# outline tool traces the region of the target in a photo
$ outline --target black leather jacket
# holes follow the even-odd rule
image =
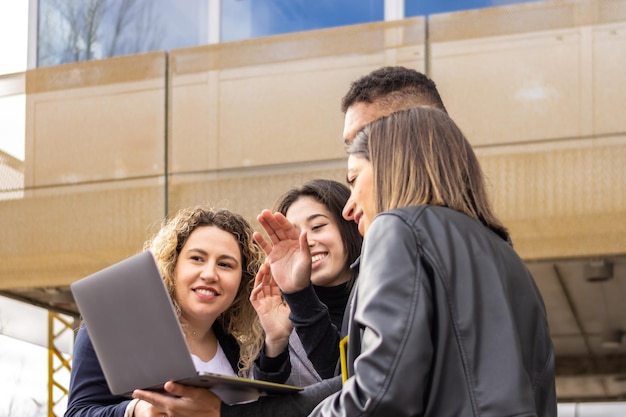
[[[350,310],[348,353],[349,378],[343,385],[342,390],[323,401],[313,412],[312,416],[483,416],[557,416],[554,371],[554,354],[542,298],[531,275],[510,245],[476,220],[445,207],[418,206],[394,210],[377,216],[368,230],[362,253],[357,292]]]

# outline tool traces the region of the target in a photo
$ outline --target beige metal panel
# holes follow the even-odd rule
[[[448,111],[463,130],[474,145],[542,140],[553,138],[573,137],[591,133],[582,118],[581,90],[586,87],[579,71],[581,58],[580,35],[576,29],[485,38],[432,44],[432,77],[442,89]]]
[[[308,164],[294,164],[278,167],[254,168],[225,171],[178,175],[172,177],[169,186],[170,195],[169,207],[170,215],[180,208],[200,204],[206,204],[216,207],[226,207],[243,215],[255,229],[260,229],[255,217],[264,209],[272,209],[277,198],[289,189],[300,185],[307,180],[315,178],[330,178],[345,183],[346,162],[341,160],[322,162],[316,162]]]
[[[107,266],[141,250],[144,240],[159,226],[164,210],[163,180],[158,178],[148,180],[126,181],[85,186],[73,186],[43,189],[34,195],[20,200],[2,201],[0,205],[0,289],[65,286],[76,280]]]
[[[207,169],[214,169],[218,166],[219,122],[217,117],[219,110],[219,100],[217,76],[218,72],[212,71],[178,77],[174,74],[170,75],[169,108],[169,135],[171,139],[168,144],[169,160],[169,170],[174,173],[199,171]]]
[[[516,249],[525,260],[600,256],[626,253],[626,170],[625,118],[615,117],[615,109],[622,108],[626,93],[617,86],[626,84],[626,73],[620,69],[624,56],[623,27],[626,20],[626,2],[604,1],[600,2],[546,2],[433,16],[431,22],[432,75],[440,88],[448,110],[476,147],[491,182],[497,211],[511,230]]]
[[[593,95],[591,103],[594,121],[594,134],[605,134],[617,132],[626,132],[626,117],[623,116],[626,109],[626,16],[621,23],[594,27],[592,40],[593,44],[592,65],[593,80],[592,78]]]
[[[381,65],[405,65],[424,70],[424,18],[415,18],[401,21],[376,23],[269,37],[238,42],[175,50],[170,55],[171,85],[170,105],[171,111],[170,172],[176,173],[334,159],[343,157],[340,99],[354,79]]]
[[[28,71],[26,80],[27,96],[25,188],[156,175],[162,174],[164,170],[165,104],[165,54],[161,53],[148,54],[71,64]]]
[[[181,48],[172,50],[172,71],[178,74],[195,73],[232,68],[253,67],[278,62],[304,62],[310,59],[351,55],[369,55],[376,54],[387,48],[399,49],[424,43],[425,20],[422,16],[407,19],[389,22],[379,22],[284,34],[202,47]]]
[[[79,89],[96,86],[104,86],[116,84],[133,83],[147,79],[164,77],[164,52],[158,52],[148,53],[109,58],[109,59],[87,61],[48,67],[44,67],[26,72],[27,81],[26,88],[29,95],[38,93]]]
[[[309,70],[296,69],[295,64],[289,72],[277,64],[273,73],[223,80],[220,85],[219,154],[218,168],[226,168],[311,161],[338,158],[344,154],[341,144],[342,120],[339,104],[343,91],[353,77],[353,69],[322,66]]]
[[[464,130],[473,144],[509,143],[585,136],[626,131],[626,121],[612,117],[610,109],[624,101],[625,91],[614,86],[626,84],[626,72],[621,70],[626,54],[626,44],[623,40],[626,17],[626,2],[611,1],[593,2],[545,2],[445,14],[432,16],[430,22],[430,38],[432,42],[432,75],[441,89],[449,112]]]
[[[0,200],[19,198],[23,197],[24,177],[24,155],[25,103],[26,99],[25,92],[25,73],[14,73],[16,74],[0,75]]]
[[[429,19],[429,39],[434,43],[486,37],[547,31],[593,25],[599,25],[626,20],[626,3],[622,0],[556,0],[515,4],[498,7],[486,8],[431,15]]]
[[[493,191],[496,210],[510,229],[516,249],[525,260],[596,256],[626,253],[626,136],[538,143],[531,145],[516,145],[476,149]]]

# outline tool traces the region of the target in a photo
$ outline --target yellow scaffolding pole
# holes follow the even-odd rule
[[[58,347],[58,341],[67,331],[73,332],[75,319],[49,310],[48,319],[48,417],[58,417],[62,416],[65,410],[60,410],[58,416],[55,410],[58,404],[67,397],[69,390],[69,376],[71,369],[71,354],[63,353]],[[71,337],[72,342],[75,339]]]

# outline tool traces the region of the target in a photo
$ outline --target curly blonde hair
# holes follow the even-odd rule
[[[235,338],[240,347],[239,376],[248,376],[254,360],[260,351],[263,340],[263,331],[256,312],[249,300],[255,276],[264,260],[264,254],[253,238],[253,230],[250,225],[242,216],[227,209],[216,209],[204,206],[197,206],[180,210],[174,217],[165,220],[156,235],[144,243],[144,250],[150,250],[154,256],[179,318],[181,311],[175,292],[175,267],[181,250],[193,231],[200,226],[213,226],[232,234],[238,242],[242,259],[242,276],[236,297],[230,307],[217,318],[217,322],[225,332]]]

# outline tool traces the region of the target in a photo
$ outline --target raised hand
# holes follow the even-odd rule
[[[276,357],[287,347],[293,327],[289,317],[290,310],[287,304],[283,301],[280,289],[276,283],[272,278],[270,268],[269,261],[266,261],[260,268],[255,278],[254,287],[251,293],[250,300],[258,315],[265,332],[265,354],[269,357]]]
[[[268,210],[263,210],[257,217],[257,219],[269,237],[270,243],[258,232],[254,232],[254,239],[260,245],[267,255],[270,263],[273,278],[284,293],[291,293],[304,289],[310,285],[311,269],[311,257],[305,230],[299,235],[294,226],[280,213],[273,213]]]

